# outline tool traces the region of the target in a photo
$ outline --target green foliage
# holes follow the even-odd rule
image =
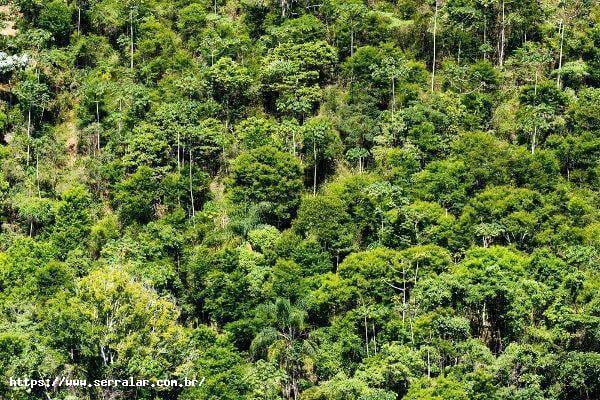
[[[295,223],[295,228],[305,236],[313,237],[323,246],[324,250],[328,250],[338,255],[342,252],[346,252],[352,248],[356,234],[352,229],[350,217],[346,210],[343,202],[337,198],[330,196],[306,196],[302,200]]]
[[[135,221],[146,222],[152,218],[154,210],[154,206],[158,196],[158,186],[155,172],[150,168],[146,166],[141,166],[132,174],[122,182],[118,184],[117,191],[115,195],[115,199],[119,209],[120,217],[128,223]]]
[[[595,1],[383,0],[325,0],[321,2],[238,0],[0,0],[0,389],[0,399],[280,400],[513,399],[600,399],[600,51],[600,8]],[[196,387],[10,387],[10,378],[124,379],[197,379]]]
[[[67,2],[62,0],[54,0],[44,4],[39,13],[38,22],[39,27],[50,32],[56,41],[63,44],[68,38],[73,27],[72,20],[73,9],[69,6]]]
[[[233,162],[230,173],[228,185],[230,189],[229,195],[232,202],[247,207],[253,204],[260,204],[264,208],[265,218],[280,224],[285,224],[290,218],[297,208],[302,187],[302,182],[301,178],[302,168],[299,162],[292,156],[281,152],[270,146],[263,146],[240,155]]]
[[[437,400],[464,400],[469,399],[467,391],[461,383],[449,378],[441,377],[433,380],[422,378],[413,384],[405,398],[408,400],[422,400],[426,399]]]
[[[90,231],[91,223],[91,217],[89,209],[91,205],[91,197],[89,193],[85,188],[79,187],[75,187],[68,190],[61,196],[61,201],[57,202],[54,229],[51,236],[52,241],[62,254],[66,255],[68,251],[73,250],[83,245]]]

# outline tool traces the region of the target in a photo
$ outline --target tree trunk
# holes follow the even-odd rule
[[[191,204],[191,208],[192,212],[191,216],[193,217],[195,216],[195,212],[194,199],[193,192],[192,171],[192,167],[193,161],[192,154],[192,150],[190,147],[189,156],[189,187]]]
[[[97,149],[99,153],[100,151],[100,131],[99,112],[99,101],[96,101],[96,108],[97,126]]]
[[[31,128],[31,106],[29,106],[28,113],[27,133],[27,166],[29,166],[30,160],[30,148]]]
[[[119,116],[118,127],[119,139],[122,131],[122,101],[123,100],[119,99]]]
[[[483,41],[484,45],[487,44],[487,19],[484,13],[484,18],[483,37]],[[484,51],[484,60],[487,60],[487,51]]]
[[[178,129],[177,131],[177,168],[179,173],[181,173],[181,168],[180,151],[180,133]]]
[[[432,93],[434,90],[435,75],[436,57],[436,50],[437,28],[438,6],[438,0],[435,0],[434,24],[433,31],[433,54],[432,69],[431,88]]]
[[[392,130],[391,128],[392,134],[392,143],[394,146],[395,142],[395,102],[396,104],[395,97],[395,77],[392,77],[392,105],[391,110]]]
[[[365,307],[364,323],[365,339],[365,344],[367,355],[368,358],[370,354],[369,352],[368,335],[367,312]]]
[[[560,41],[559,60],[557,78],[557,83],[556,81],[557,88],[560,88],[561,84],[561,73],[562,63],[563,53],[564,35],[564,31],[565,27],[564,20],[561,20],[560,27]]]
[[[316,140],[317,139],[313,138],[313,159],[314,163],[313,180],[313,196],[316,196],[317,175],[317,159],[316,144]]]
[[[41,193],[39,181],[39,157],[36,150],[36,167],[35,171],[36,177],[36,184],[38,193],[38,197],[41,197]]]
[[[374,345],[374,354],[377,355],[377,351],[376,336],[375,324],[373,321],[372,324],[373,339]]]
[[[502,68],[504,60],[505,42],[505,30],[506,26],[505,21],[505,2],[506,1],[502,0],[501,11],[502,9],[501,20],[501,28],[500,39],[499,60],[499,64]]]
[[[431,378],[431,371],[430,354],[430,350],[428,345],[427,352],[427,377],[430,378]]]
[[[403,291],[402,310],[402,319],[403,325],[405,321],[406,307],[406,275],[405,266],[403,265],[402,273],[403,277],[403,288],[402,293]]]
[[[130,45],[130,69],[133,70],[134,64],[134,38],[133,17],[133,10],[130,10],[130,36],[131,40]]]

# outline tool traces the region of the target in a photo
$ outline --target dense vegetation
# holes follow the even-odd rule
[[[318,0],[14,0],[2,6],[9,27],[0,38],[0,399],[279,399],[326,400],[599,399],[600,393],[600,6],[596,0]],[[56,378],[207,378],[197,388],[10,388],[9,377]]]

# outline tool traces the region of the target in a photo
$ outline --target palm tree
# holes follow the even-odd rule
[[[306,311],[299,307],[291,304],[290,300],[278,298],[275,302],[259,307],[257,314],[258,318],[264,321],[265,326],[257,335],[251,343],[251,352],[255,358],[265,357],[271,361],[276,361],[288,376],[283,380],[282,393],[285,399],[295,400],[299,398],[298,380],[305,374],[305,362],[315,350],[307,338]]]

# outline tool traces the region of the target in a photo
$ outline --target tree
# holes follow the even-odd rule
[[[21,80],[15,89],[15,93],[21,104],[24,112],[26,111],[27,115],[26,130],[27,137],[26,142],[27,151],[26,156],[27,167],[29,166],[31,155],[31,148],[32,134],[35,127],[35,120],[38,115],[43,115],[50,99],[49,87],[44,82],[39,80],[39,71],[35,73],[30,70],[26,72],[26,79]]]
[[[275,147],[280,148],[279,139],[276,134],[277,126],[273,121],[268,119],[255,117],[251,117],[240,122],[236,127],[236,136],[244,150],[248,150],[267,145],[272,145]]]
[[[243,114],[243,107],[249,104],[252,99],[253,93],[253,81],[247,69],[229,58],[225,57],[218,60],[208,71],[208,80],[212,87],[212,91],[213,97],[223,105],[227,127],[235,118]]]
[[[297,159],[270,146],[263,146],[241,154],[233,161],[226,185],[231,201],[237,204],[242,204],[247,208],[253,204],[265,204],[265,218],[279,225],[286,225],[295,212],[298,205],[302,188],[302,168]]]
[[[305,373],[304,366],[312,350],[309,342],[301,339],[302,333],[305,329],[305,312],[301,309],[294,306],[288,300],[279,299],[274,303],[268,304],[258,309],[258,317],[264,320],[265,327],[254,339],[251,346],[252,352],[257,356],[266,354],[269,361],[276,361],[285,372],[286,376],[282,382],[282,392],[285,399],[297,399],[300,393],[299,382]]]
[[[320,84],[327,82],[332,75],[334,66],[337,62],[337,53],[335,49],[323,41],[316,41],[299,44],[287,43],[279,44],[263,61],[263,68],[261,76],[265,92],[273,95],[275,108],[282,113],[296,117],[302,120],[313,112],[321,98]]]
[[[82,353],[89,361],[88,367],[110,373],[122,373],[151,378],[174,372],[183,361],[181,357],[183,353],[165,350],[172,345],[184,350],[189,333],[176,324],[178,310],[172,303],[133,281],[124,272],[105,270],[97,270],[79,282],[78,293],[70,307],[75,307],[76,312],[85,318],[86,322],[79,338]]]
[[[51,236],[52,240],[60,251],[60,253],[64,256],[70,251],[75,249],[83,245],[88,237],[91,226],[91,216],[89,210],[91,199],[89,192],[85,188],[79,187],[74,187],[63,193],[61,200],[56,207],[54,230]]]
[[[65,43],[68,39],[72,30],[72,19],[73,9],[67,2],[59,0],[52,0],[54,1],[47,2],[39,12],[38,21],[39,27],[48,31],[51,33],[56,42],[61,43]]]
[[[332,196],[305,196],[301,201],[297,217],[294,221],[294,228],[306,237],[313,237],[323,246],[324,250],[332,252],[337,259],[352,248],[355,241],[356,234],[351,226],[351,220],[343,202],[337,198]]]
[[[115,201],[119,209],[120,218],[126,223],[130,223],[135,221],[142,222],[148,222],[154,215],[154,207],[160,199],[159,188],[159,184],[156,178],[156,171],[146,166],[141,166],[132,174],[123,181],[117,185],[117,190],[115,194]]]
[[[538,214],[534,211],[542,206],[542,201],[538,193],[528,189],[503,187],[490,187],[472,199],[464,209],[461,219],[461,224],[467,224],[476,237],[480,238],[482,246],[486,247],[499,240],[503,240],[509,244],[513,243],[525,249],[535,235],[536,227],[540,223]]]
[[[312,165],[313,174],[312,178],[313,184],[313,195],[316,195],[317,186],[318,170],[319,164],[326,172],[331,166],[329,164],[334,160],[336,155],[340,152],[340,139],[331,122],[327,119],[323,117],[315,117],[306,121],[302,128],[303,151],[306,161],[310,160],[309,165]]]
[[[408,400],[422,400],[426,399],[437,400],[465,400],[470,398],[462,383],[456,381],[451,378],[440,377],[433,380],[422,378],[416,381],[410,388],[405,398]]]
[[[537,146],[545,138],[549,131],[556,131],[562,128],[564,121],[561,114],[566,104],[566,99],[562,93],[551,84],[539,85],[541,86],[526,87],[522,92],[520,100],[523,105],[520,117],[521,125],[523,131],[530,136],[531,152],[533,155]]]

